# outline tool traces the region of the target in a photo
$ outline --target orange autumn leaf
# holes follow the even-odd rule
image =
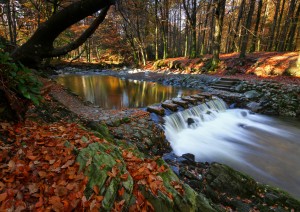
[[[44,203],[42,198],[39,198],[39,200],[35,205],[36,208],[42,207]]]
[[[7,197],[8,196],[7,192],[3,192],[5,193],[0,194],[0,202],[4,201]]]
[[[62,169],[67,168],[72,165],[74,165],[72,164],[76,161],[74,160],[69,160],[60,168],[64,168]]]
[[[114,166],[111,171],[110,173],[108,170],[107,175],[114,178],[115,177],[116,177],[119,171],[118,168],[117,168]]]
[[[125,191],[124,187],[122,187],[122,188],[118,190],[118,192],[119,196],[123,196]]]
[[[93,190],[97,196],[99,193],[99,188],[96,184],[94,187],[93,185]]]
[[[121,174],[120,179],[122,179],[124,181],[126,181],[128,178],[128,173],[126,173],[122,175]]]
[[[95,199],[99,202],[101,202],[104,198],[104,196],[96,196]]]
[[[8,178],[4,178],[3,181],[7,183],[11,183],[14,182],[15,178],[15,176],[11,176],[11,177],[7,179]]]
[[[48,174],[44,171],[39,171],[38,173],[41,178],[45,178],[47,175]]]

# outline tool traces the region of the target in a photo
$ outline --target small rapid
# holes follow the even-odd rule
[[[220,98],[215,98],[210,101],[197,106],[165,117],[165,134],[171,145],[175,154],[180,156],[185,153],[191,153],[195,155],[197,161],[220,162],[228,165],[238,170],[248,174],[260,182],[270,184],[282,188],[295,196],[300,197],[300,165],[299,161],[300,153],[300,125],[299,121],[293,120],[286,121],[253,113],[244,109],[227,109],[226,105]]]

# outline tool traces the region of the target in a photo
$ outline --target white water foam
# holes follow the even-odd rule
[[[279,186],[288,190],[300,184],[299,162],[300,144],[299,142],[300,130],[296,128],[290,128],[292,131],[281,129],[279,124],[272,118],[258,114],[254,114],[247,110],[243,109],[226,109],[225,103],[219,99],[214,99],[208,103],[165,117],[165,134],[172,147],[175,154],[180,156],[185,153],[191,153],[195,155],[197,161],[219,162],[224,163],[249,174],[264,183],[268,183]],[[283,185],[287,178],[291,181],[289,186]],[[297,197],[300,194],[296,192]]]

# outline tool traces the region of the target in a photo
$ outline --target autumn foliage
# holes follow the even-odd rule
[[[23,125],[21,124],[11,125],[7,123],[1,123],[0,128],[1,139],[0,142],[2,153],[0,157],[1,166],[0,197],[1,210],[21,210],[25,209],[41,211],[49,210],[60,211],[70,211],[75,208],[97,207],[97,203],[92,207],[84,198],[83,192],[88,179],[81,173],[78,172],[78,166],[74,152],[75,149],[79,150],[89,144],[81,138],[87,137],[94,142],[101,142],[100,139],[81,129],[75,124],[58,123],[50,125],[39,126],[33,122],[27,122]],[[98,200],[102,198],[95,196],[91,199]]]

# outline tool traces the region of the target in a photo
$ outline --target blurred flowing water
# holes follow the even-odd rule
[[[83,99],[101,107],[105,109],[139,108],[146,107],[155,103],[159,103],[165,100],[184,95],[189,95],[199,93],[199,91],[194,90],[177,88],[170,86],[166,86],[153,82],[149,82],[134,80],[126,80],[111,76],[95,75],[94,74],[88,75],[69,74],[71,75],[62,75],[57,78],[57,82],[68,88],[83,98]]]
[[[165,133],[172,146],[174,153],[180,156],[185,153],[191,153],[195,155],[197,161],[206,162],[204,161],[213,162],[214,161],[226,164],[253,177],[257,181],[275,186],[287,191],[295,197],[300,198],[300,121],[291,119],[287,120],[282,120],[252,113],[244,109],[227,109],[225,103],[220,99],[216,98],[209,102],[181,112],[165,117]]]

